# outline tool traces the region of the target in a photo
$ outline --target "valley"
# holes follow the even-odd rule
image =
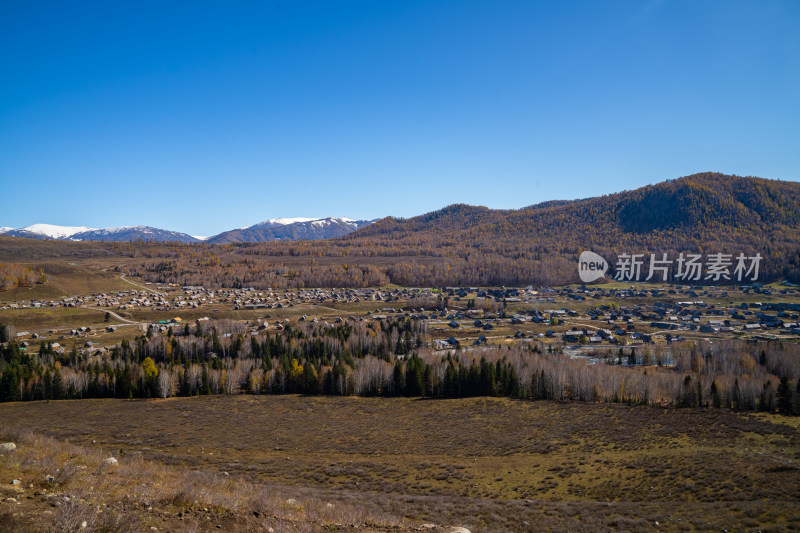
[[[714,205],[729,193],[709,186],[724,181],[742,207],[731,207],[737,223],[716,207],[703,219],[714,228],[713,238],[696,221],[671,218],[658,228],[635,228],[626,214],[656,208],[650,189],[572,202],[552,202],[514,212],[456,205],[412,219],[384,219],[327,240],[296,232],[297,240],[275,241],[273,230],[316,220],[267,221],[252,242],[69,241],[0,236],[0,363],[0,439],[18,443],[19,451],[0,455],[0,473],[28,484],[6,488],[0,516],[18,531],[64,530],[79,516],[97,530],[137,531],[144,526],[171,531],[328,531],[351,527],[369,531],[515,531],[743,529],[782,530],[799,527],[794,484],[799,463],[796,415],[800,414],[800,287],[797,282],[797,214],[791,205],[759,207],[753,200],[765,186],[792,196],[794,186],[701,174],[657,186],[661,198],[677,190],[676,205]],[[662,282],[634,280],[620,257],[636,252],[664,264]],[[597,253],[600,279],[588,284],[578,280],[581,238]],[[738,251],[744,259],[764,258],[738,282],[733,258]],[[689,279],[681,279],[684,254],[704,261]],[[755,236],[758,219],[748,213],[774,224],[768,240]],[[192,480],[201,479],[214,488],[198,492]],[[111,456],[121,469],[103,467]],[[87,503],[101,501],[105,515]],[[147,471],[156,484],[134,474]]]

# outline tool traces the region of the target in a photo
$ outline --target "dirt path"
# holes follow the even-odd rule
[[[136,325],[149,324],[149,322],[142,322],[130,320],[125,318],[111,310],[96,307],[86,306],[82,306],[82,308],[94,310],[108,313],[110,315],[116,319],[126,323],[127,324]]]
[[[591,329],[596,331],[597,330],[601,328],[588,324],[584,324],[579,322],[574,321],[562,320],[563,323],[568,324],[579,326],[583,328]]]
[[[120,280],[144,290],[148,291],[161,296],[165,296],[166,294],[157,291],[151,288],[141,285],[126,278],[124,273],[120,275]]]

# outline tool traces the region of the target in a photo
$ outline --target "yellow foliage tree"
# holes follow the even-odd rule
[[[226,369],[222,369],[220,374],[219,385],[219,390],[222,391],[226,391],[224,392],[230,393],[231,391],[226,390],[226,386],[228,377],[228,374]]]
[[[158,374],[158,370],[155,365],[153,360],[149,357],[146,357],[142,363],[142,368],[145,374],[145,377],[149,380],[155,379]]]
[[[290,377],[294,379],[298,378],[302,375],[303,371],[303,366],[298,363],[297,359],[293,358],[292,360],[290,372]]]

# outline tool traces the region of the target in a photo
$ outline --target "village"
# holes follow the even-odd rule
[[[785,283],[777,287],[680,286],[676,285],[585,286],[505,288],[452,287],[432,288],[316,288],[266,291],[249,288],[225,289],[145,283],[140,289],[66,297],[56,300],[33,300],[10,302],[3,307],[5,325],[13,328],[14,339],[26,350],[48,341],[56,352],[74,349],[90,355],[103,355],[121,340],[152,331],[179,334],[187,325],[205,321],[232,320],[241,323],[244,334],[256,336],[272,330],[281,330],[288,324],[307,321],[329,327],[344,321],[372,322],[394,317],[425,322],[426,345],[437,350],[469,349],[483,346],[538,342],[578,356],[589,354],[594,362],[599,346],[635,347],[642,345],[665,345],[688,338],[722,339],[727,338],[789,342],[800,342],[800,288]],[[56,328],[40,321],[30,325],[13,319],[15,312],[26,315],[45,310],[72,309],[99,311],[92,323],[76,323]]]

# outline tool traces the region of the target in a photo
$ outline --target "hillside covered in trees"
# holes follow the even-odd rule
[[[526,277],[549,281],[574,279],[578,253],[588,249],[610,258],[619,253],[710,252],[745,253],[749,255],[759,252],[766,258],[764,274],[769,278],[784,277],[797,280],[800,266],[800,183],[707,173],[699,174],[638,189],[585,200],[547,202],[519,210],[497,210],[465,205],[451,205],[439,211],[408,219],[385,219],[342,240],[360,248],[415,250],[419,252],[451,257],[451,271],[456,264],[479,278],[491,275],[480,270],[480,264],[499,267],[497,283],[512,283],[511,279]]]
[[[535,239],[543,241],[589,239],[588,245],[603,245],[609,243],[668,243],[675,247],[685,246],[684,241],[694,241],[706,243],[737,242],[741,237],[753,242],[764,236],[785,237],[784,233],[796,230],[800,224],[800,183],[708,173],[694,175],[633,190],[584,200],[546,202],[518,210],[497,210],[460,204],[450,206],[438,211],[409,219],[384,219],[349,236],[347,240],[375,239],[405,243],[463,241],[472,246],[494,240],[518,239]]]

